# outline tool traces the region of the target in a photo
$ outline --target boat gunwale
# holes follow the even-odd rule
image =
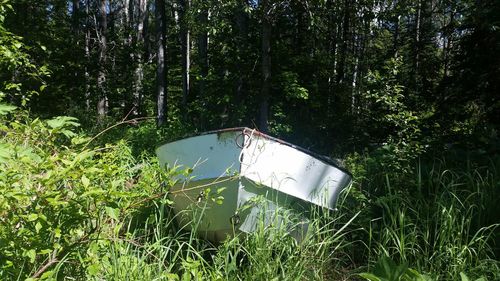
[[[342,167],[334,160],[327,156],[323,155],[317,153],[307,149],[272,136],[266,134],[257,130],[246,127],[235,127],[231,128],[227,128],[215,130],[208,131],[200,133],[191,134],[172,140],[160,142],[156,147],[155,152],[161,147],[165,145],[186,139],[207,135],[214,134],[219,134],[227,132],[240,131],[244,134],[246,133],[259,136],[269,140],[274,141],[280,144],[285,145],[302,152],[313,157],[318,160],[335,167],[345,173],[350,177],[350,181],[352,181],[352,174],[346,169]]]

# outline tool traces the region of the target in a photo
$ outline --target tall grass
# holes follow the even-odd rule
[[[182,214],[172,214],[165,204],[152,204],[148,217],[140,227],[129,225],[127,231],[119,233],[113,238],[108,237],[96,242],[91,255],[93,262],[87,262],[86,279],[91,280],[329,280],[335,276],[339,276],[339,270],[343,268],[348,260],[344,250],[350,243],[347,238],[347,227],[356,217],[345,218],[345,215],[313,209],[308,230],[301,239],[295,239],[289,231],[297,222],[292,213],[285,209],[276,210],[276,215],[271,222],[261,217],[254,232],[250,234],[238,233],[217,245],[199,238],[196,234],[200,217],[195,216],[187,229],[176,222],[175,217]],[[261,206],[262,216],[266,211],[266,206]]]
[[[277,210],[274,224],[262,219],[253,233],[245,235],[239,234],[228,238],[220,244],[213,244],[198,237],[196,233],[203,210],[191,222],[188,229],[178,224],[169,209],[166,198],[153,202],[139,223],[135,220],[123,220],[131,222],[128,227],[93,242],[81,263],[84,267],[83,276],[88,280],[350,280],[358,271],[367,270],[382,257],[388,256],[400,264],[406,264],[420,272],[431,276],[432,280],[459,280],[465,275],[474,278],[483,277],[487,280],[500,280],[500,263],[495,252],[494,242],[498,237],[499,226],[495,211],[498,207],[495,199],[499,197],[499,178],[494,160],[486,166],[472,164],[460,166],[441,160],[426,164],[418,164],[412,174],[398,175],[387,173],[380,177],[371,177],[363,192],[359,192],[359,183],[345,193],[338,202],[339,211],[333,212],[313,209],[308,231],[302,239],[295,239],[289,231],[297,221],[286,211]],[[378,192],[376,196],[369,192],[374,190]],[[266,206],[261,207],[262,212],[266,212]]]
[[[384,181],[377,181],[383,191],[384,195],[377,197],[373,204],[379,215],[372,219],[368,231],[367,245],[369,246],[369,263],[373,264],[380,256],[389,256],[401,263],[408,262],[420,271],[430,273],[438,280],[460,280],[460,272],[475,277],[484,277],[490,280],[500,280],[500,262],[495,258],[494,242],[498,237],[499,225],[496,202],[500,193],[500,182],[494,161],[490,161],[487,166],[476,166],[465,160],[465,166],[457,167],[441,159],[428,166],[419,164],[413,175],[415,179],[409,179],[387,174],[383,177]]]

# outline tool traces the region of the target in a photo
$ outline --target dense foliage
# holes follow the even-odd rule
[[[0,243],[1,251],[0,278],[8,280],[31,279],[52,280],[67,277],[89,280],[217,280],[221,279],[268,280],[270,275],[280,279],[326,279],[352,277],[371,264],[376,264],[371,272],[358,275],[372,280],[455,280],[462,276],[495,280],[499,278],[500,268],[494,243],[498,238],[498,184],[500,176],[497,172],[500,158],[485,158],[481,155],[461,154],[423,163],[402,173],[398,169],[398,161],[385,158],[391,151],[370,155],[353,154],[346,163],[354,173],[355,184],[343,195],[338,207],[339,211],[333,214],[317,212],[310,226],[310,233],[300,242],[293,239],[279,223],[276,228],[263,227],[246,238],[237,236],[217,246],[201,240],[175,223],[167,207],[173,203],[166,198],[166,192],[173,182],[173,175],[161,170],[154,157],[133,157],[133,143],[122,140],[113,142],[101,147],[88,147],[95,140],[77,132],[78,125],[72,117],[57,117],[49,120],[31,119],[26,113],[2,104],[1,111],[3,139],[0,143]],[[120,138],[137,140],[138,136],[155,136],[156,132],[146,125],[135,129]],[[191,227],[196,230],[196,219]]]
[[[370,280],[500,280],[500,207],[499,103],[500,83],[500,1],[398,1],[264,0],[260,1],[144,0],[0,0],[0,280],[203,280],[365,279]],[[307,239],[298,243],[279,227],[261,229],[246,237],[234,237],[216,246],[179,227],[169,211],[168,189],[173,183],[173,172],[160,169],[152,152],[157,143],[189,133],[229,126],[253,126],[308,148],[339,158],[354,175],[354,183],[342,196],[337,213],[317,212]]]
[[[6,100],[20,105],[25,97],[31,100],[26,106],[34,113],[45,116],[68,115],[79,117],[86,126],[94,126],[97,119],[121,120],[124,116],[158,116],[160,108],[166,110],[167,125],[187,127],[190,131],[242,125],[253,127],[265,118],[270,132],[327,153],[340,153],[382,143],[403,144],[413,153],[434,142],[451,142],[482,138],[480,145],[492,139],[498,143],[498,112],[500,32],[498,26],[499,5],[497,1],[259,1],[209,1],[187,0],[52,1],[2,0],[2,80],[8,84],[3,91]],[[158,63],[159,42],[166,46],[161,70]],[[164,17],[155,16],[158,4],[165,9]],[[24,90],[20,98],[17,92],[21,84]],[[42,88],[43,94],[30,96]],[[6,67],[5,60],[16,61]],[[159,93],[159,84],[167,90]],[[270,45],[263,50],[262,42]]]
[[[59,117],[44,121],[39,119],[31,120],[22,113],[13,111],[14,119],[0,126],[3,138],[0,144],[0,217],[2,224],[0,231],[0,276],[3,280],[26,276],[42,277],[51,275],[51,269],[57,264],[71,263],[76,259],[89,266],[97,262],[88,255],[89,245],[98,241],[100,237],[111,237],[119,232],[122,226],[121,218],[129,216],[140,207],[154,194],[160,192],[162,179],[153,159],[138,161],[134,159],[128,146],[122,142],[96,149],[89,149],[84,146],[90,140],[74,132],[78,125],[72,117]],[[70,267],[70,272],[62,271],[69,275],[84,269]],[[6,121],[4,108],[2,121]]]

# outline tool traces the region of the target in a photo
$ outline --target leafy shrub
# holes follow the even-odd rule
[[[44,79],[50,75],[47,65],[37,65],[29,54],[28,50],[34,48],[38,48],[45,52],[45,46],[26,46],[21,37],[9,31],[4,25],[6,14],[12,10],[12,6],[9,1],[3,0],[0,3],[0,94],[0,101],[5,98],[24,106],[29,102],[32,97],[45,89],[47,85]]]
[[[403,65],[400,57],[395,57],[388,60],[383,66],[381,71],[370,71],[367,75],[366,79],[367,83],[367,90],[362,93],[361,97],[367,105],[365,116],[370,118],[364,122],[370,126],[363,129],[363,134],[367,135],[373,141],[382,144],[378,150],[380,164],[388,171],[393,171],[399,173],[407,173],[410,171],[409,167],[418,156],[425,151],[425,146],[424,139],[422,135],[422,128],[429,117],[433,115],[433,108],[419,108],[420,101],[411,100],[411,96],[406,88],[397,81]]]
[[[0,127],[0,131],[3,136],[0,142],[0,246],[0,280],[34,277],[49,278],[54,272],[56,264],[59,271],[69,275],[76,274],[84,268],[88,258],[89,245],[103,236],[113,237],[119,234],[125,218],[138,211],[144,201],[160,189],[161,176],[156,162],[149,159],[138,161],[132,157],[130,149],[124,142],[97,148],[84,148],[88,139],[77,132],[78,123],[72,117],[58,117],[48,120],[30,119],[26,114],[11,107],[3,106]],[[9,113],[13,118],[5,118]]]

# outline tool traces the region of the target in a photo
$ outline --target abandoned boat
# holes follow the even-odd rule
[[[212,241],[221,241],[236,232],[253,232],[256,228],[259,220],[264,220],[264,226],[283,219],[283,214],[278,209],[290,210],[299,222],[290,232],[303,232],[307,230],[308,220],[302,211],[314,205],[333,210],[340,192],[351,183],[351,174],[338,166],[329,158],[315,154],[307,150],[255,130],[243,127],[218,130],[209,132],[160,145],[156,151],[161,167],[179,170],[189,168],[189,173],[177,173],[177,183],[169,190],[169,197],[174,202],[173,208],[180,222],[191,228],[195,227],[199,234]],[[291,234],[297,237],[303,234]]]

